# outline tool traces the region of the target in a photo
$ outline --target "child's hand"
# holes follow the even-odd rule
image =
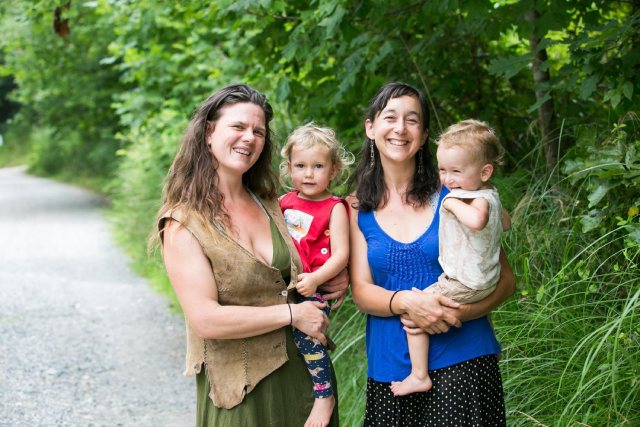
[[[454,197],[447,197],[441,204],[445,207],[444,208],[453,213],[457,204],[464,203],[464,201]]]
[[[313,280],[313,276],[309,273],[302,273],[298,275],[298,281],[296,285],[296,289],[301,296],[310,297],[315,295],[317,290],[318,284]]]
[[[452,200],[455,200],[452,198],[446,198],[442,203],[443,207],[448,210],[451,211],[451,204]]]

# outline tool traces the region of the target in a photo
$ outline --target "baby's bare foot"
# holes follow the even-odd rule
[[[400,382],[392,382],[390,387],[394,395],[399,396],[407,395],[416,392],[425,392],[429,390],[432,386],[432,382],[429,376],[427,374],[424,378],[420,378],[412,372],[410,375]]]

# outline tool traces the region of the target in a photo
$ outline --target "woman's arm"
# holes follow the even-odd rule
[[[325,331],[328,325],[328,319],[320,309],[325,305],[315,302],[307,302],[299,304],[282,304],[264,307],[240,306],[224,306],[219,304],[216,282],[210,264],[199,243],[189,230],[176,221],[169,221],[164,231],[163,257],[168,275],[187,319],[190,325],[198,336],[207,339],[235,339],[261,335],[293,323],[294,327],[326,343]]]
[[[441,309],[446,313],[456,318],[460,323],[487,315],[498,306],[509,298],[515,291],[515,278],[502,249],[500,255],[501,271],[499,281],[494,292],[484,299],[475,303],[467,304],[460,304],[457,309],[445,306]],[[435,328],[430,324],[422,322],[414,316],[403,315],[401,320],[407,333],[414,334],[419,334],[425,332],[430,334],[434,334],[447,331],[441,329]],[[429,291],[418,290],[413,290],[414,293],[429,295]]]

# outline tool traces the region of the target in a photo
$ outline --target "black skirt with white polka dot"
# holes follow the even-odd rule
[[[394,396],[389,387],[389,383],[383,383],[368,379],[367,386],[367,397],[364,427],[453,426],[506,426],[505,412],[502,382],[496,355],[489,355],[472,359],[459,364],[429,372],[433,383],[432,389],[425,393],[416,393],[406,396]]]

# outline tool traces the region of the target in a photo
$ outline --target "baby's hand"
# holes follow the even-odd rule
[[[312,275],[308,273],[302,273],[298,275],[298,281],[296,285],[296,288],[299,294],[306,297],[310,297],[315,295],[317,290],[318,284],[316,284],[314,280]]]
[[[442,203],[443,207],[448,210],[451,211],[451,204],[454,199],[454,198],[449,197],[451,198],[446,198]]]

